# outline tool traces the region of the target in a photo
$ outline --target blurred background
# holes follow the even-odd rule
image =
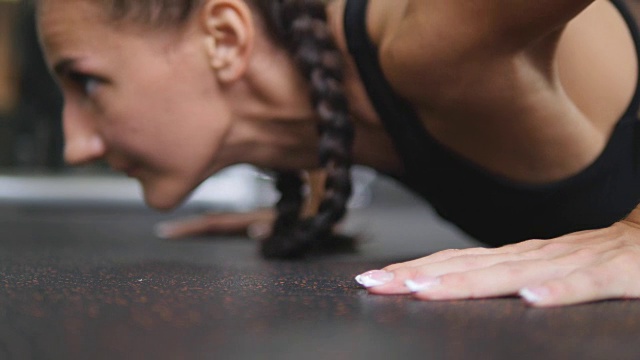
[[[61,157],[62,140],[60,124],[61,98],[45,67],[38,45],[32,9],[23,2],[15,0],[0,0],[0,163],[1,167],[29,170],[42,169],[60,169],[63,165]]]

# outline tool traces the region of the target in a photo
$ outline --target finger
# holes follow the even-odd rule
[[[209,225],[209,220],[205,221],[203,217],[199,217],[197,218],[183,219],[172,221],[167,221],[159,223],[154,226],[154,232],[158,237],[166,239],[174,239],[193,235],[205,232]]]
[[[257,222],[253,223],[246,228],[246,233],[248,237],[254,240],[262,241],[268,238],[272,234],[273,230],[273,221],[268,222]]]
[[[419,289],[433,282],[435,278],[452,273],[464,273],[494,267],[498,269],[497,265],[504,264],[509,268],[514,267],[513,272],[519,271],[516,267],[529,261],[542,261],[551,270],[566,273],[576,268],[590,264],[602,254],[596,250],[589,248],[577,249],[570,244],[559,244],[546,241],[531,241],[518,246],[503,247],[501,253],[494,250],[481,248],[455,251],[444,251],[452,256],[441,256],[445,260],[434,262],[433,256],[388,267],[382,270],[392,273],[394,277],[386,277],[389,281],[385,283],[378,282],[371,286],[370,292],[377,294],[405,294],[413,290]],[[415,278],[420,278],[422,281],[416,282]],[[466,297],[463,293],[458,296]]]
[[[514,246],[510,245],[495,249],[487,248],[449,249],[415,260],[391,265],[379,270],[369,271],[357,276],[355,280],[375,294],[407,294],[413,291],[406,286],[406,281],[419,276],[423,278],[430,277],[436,277],[447,272],[458,272],[484,266],[490,266],[503,261],[511,261],[519,256]],[[541,241],[532,240],[521,244],[518,250],[526,251],[532,248],[541,246]],[[426,266],[433,267],[433,270],[425,269]]]
[[[438,276],[449,273],[470,271],[472,270],[490,267],[502,263],[506,263],[518,261],[524,261],[529,260],[526,254],[514,253],[508,254],[474,255],[467,255],[455,257],[446,260],[419,266],[412,266],[415,267],[419,267],[421,274],[431,276]],[[407,272],[408,268],[401,268],[395,271],[396,273]]]
[[[458,256],[475,255],[480,255],[489,253],[491,249],[483,248],[471,248],[467,249],[449,249],[437,252],[433,254],[417,259],[405,262],[390,265],[384,268],[385,271],[394,271],[401,268],[408,267],[414,267],[427,265],[429,264],[447,260]]]
[[[551,267],[548,261],[540,260],[518,261],[497,264],[486,268],[456,273],[451,273],[435,277],[416,277],[405,282],[415,293],[416,298],[426,300],[448,300],[496,297],[516,294],[525,284],[544,282],[555,277],[562,276],[569,271],[566,267]]]
[[[422,258],[406,262],[391,265],[384,268],[384,270],[391,271],[404,267],[421,266],[443,261],[458,257],[466,256],[489,255],[511,254],[522,253],[540,248],[547,244],[547,240],[529,240],[520,243],[508,245],[496,248],[484,248],[480,247],[464,249],[452,249],[444,250]]]
[[[381,270],[372,270],[359,275],[355,279],[358,283],[367,288],[370,293],[382,295],[384,294],[388,295],[392,294],[396,295],[401,294],[408,294],[412,291],[406,287],[404,280],[405,277],[412,276],[405,273],[399,273],[399,275],[404,275],[404,277],[400,277],[396,275],[396,272]],[[406,271],[412,271],[417,274],[417,268],[410,268]]]
[[[164,222],[157,225],[154,230],[159,237],[171,239],[190,236],[210,234],[223,235],[221,234],[232,235],[245,234],[251,224],[262,223],[270,223],[273,219],[273,212],[269,210],[246,213],[222,214],[210,214],[188,219],[183,219],[175,221]]]
[[[486,255],[457,257],[426,266],[419,266],[406,267],[389,272],[385,271],[370,272],[359,276],[374,276],[373,281],[367,282],[369,292],[376,294],[406,294],[414,292],[424,292],[438,285],[439,292],[434,292],[432,297],[445,296],[452,298],[464,298],[476,294],[480,296],[481,292],[475,288],[480,287],[482,291],[493,289],[494,296],[502,295],[506,290],[501,289],[500,286],[508,288],[511,294],[515,294],[523,285],[515,286],[518,281],[522,281],[521,274],[526,274],[530,276],[538,276],[542,279],[546,279],[547,274],[554,274],[560,270],[552,268],[547,261],[539,260],[519,260],[517,253],[508,255]],[[547,270],[547,272],[541,272],[540,268]],[[444,287],[440,286],[445,279]],[[493,288],[487,287],[493,284]]]
[[[423,280],[436,278],[442,275],[450,273],[461,273],[483,268],[488,268],[501,263],[511,263],[522,260],[522,254],[514,254],[484,255],[468,255],[453,257],[446,260],[425,265],[405,266],[389,272],[393,274],[393,280],[383,284],[378,284],[371,289],[371,293],[382,294],[390,294],[407,293],[412,292],[412,285],[407,287],[407,280],[415,284],[414,279],[419,278]]]
[[[577,304],[615,298],[640,298],[640,292],[637,284],[631,284],[621,278],[633,277],[614,272],[610,266],[602,265],[575,271],[562,278],[558,278],[543,282],[536,286],[524,287],[519,291],[519,295],[530,305],[536,307],[547,307]]]

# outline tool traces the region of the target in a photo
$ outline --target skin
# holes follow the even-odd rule
[[[39,18],[42,41],[48,62],[58,77],[66,99],[64,114],[65,160],[74,165],[105,158],[115,169],[124,170],[142,182],[146,203],[161,210],[175,207],[203,180],[224,167],[240,162],[273,169],[312,169],[317,166],[315,116],[307,98],[306,86],[286,54],[267,40],[247,5],[241,0],[210,0],[181,29],[155,30],[124,22],[114,27],[95,4],[89,1],[41,0]],[[629,103],[636,83],[636,60],[633,44],[621,17],[608,2],[579,0],[498,3],[489,0],[473,3],[445,0],[371,0],[366,22],[371,39],[379,48],[382,68],[395,91],[412,103],[428,131],[446,147],[493,173],[519,182],[540,184],[565,178],[587,167],[602,152],[613,127]],[[519,294],[533,306],[564,305],[607,298],[640,297],[640,210],[608,228],[577,233],[550,240],[533,240],[495,249],[450,250],[362,275],[359,280],[379,280],[368,291],[377,294],[413,294],[421,300],[444,300],[502,296]],[[328,4],[329,25],[347,61],[345,86],[356,128],[355,162],[391,173],[403,172],[397,157],[370,103],[346,47],[341,23],[344,0]],[[61,70],[64,59],[73,59],[73,65]]]

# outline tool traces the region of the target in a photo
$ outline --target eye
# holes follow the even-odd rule
[[[90,75],[78,72],[69,72],[68,75],[69,78],[78,89],[86,96],[92,96],[96,92],[98,88],[103,82],[100,78]]]

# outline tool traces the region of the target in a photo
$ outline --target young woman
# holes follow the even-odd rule
[[[545,306],[640,296],[640,211],[634,210],[640,198],[637,122],[638,53],[636,31],[620,3],[601,0],[483,1],[431,0],[337,0],[330,2],[307,0],[109,0],[38,0],[40,36],[47,60],[64,93],[65,159],[73,165],[101,159],[142,182],[146,203],[162,210],[177,206],[204,178],[233,163],[248,163],[277,171],[282,197],[272,235],[261,244],[264,256],[289,257],[340,244],[329,232],[342,216],[350,190],[349,167],[354,161],[394,177],[428,200],[442,216],[485,243],[502,247],[444,251],[424,258],[359,275],[356,279],[374,294],[412,294],[421,299],[458,299],[520,294],[530,305]],[[314,218],[298,219],[303,200],[301,171],[323,167],[326,174],[325,195]]]

